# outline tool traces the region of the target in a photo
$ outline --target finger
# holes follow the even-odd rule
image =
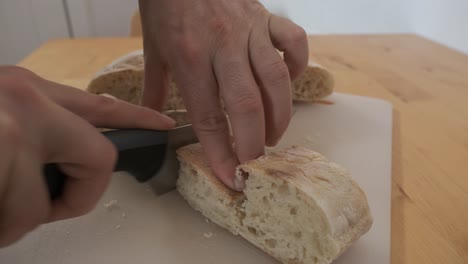
[[[217,79],[225,104],[230,119],[236,146],[237,157],[241,163],[252,159],[256,159],[264,153],[265,137],[265,120],[262,100],[260,91],[255,81],[249,61],[247,46],[236,53],[229,51],[225,51],[214,58],[214,65]]]
[[[155,55],[148,54],[149,50],[148,44],[145,43],[145,64],[144,85],[141,100],[142,105],[158,111],[162,111],[165,102],[168,95],[169,89],[169,85],[168,74],[165,68],[164,63],[160,60],[159,56]]]
[[[38,158],[37,153],[27,146],[28,142],[22,141],[20,144],[16,144],[15,149],[8,150],[16,153],[14,161],[10,163],[10,167],[6,175],[9,179],[6,192],[4,194],[0,208],[0,247],[5,246],[19,239],[25,234],[46,221],[50,211],[50,206],[46,189],[41,173],[41,163]]]
[[[99,127],[118,128],[140,128],[161,130],[165,130],[173,128],[175,124],[174,120],[158,112],[145,107],[134,105],[129,103],[112,97],[96,95],[71,87],[47,81],[47,83],[42,90],[54,101],[65,108],[86,120],[95,126]]]
[[[178,64],[171,65],[177,85],[182,88],[180,90],[188,111],[189,117],[192,122],[195,131],[204,149],[205,154],[216,176],[225,184],[232,189],[241,191],[244,187],[234,181],[235,169],[239,163],[232,149],[230,139],[230,133],[226,117],[221,107],[218,88],[211,66],[208,56],[199,56],[200,52],[192,52],[186,47],[181,47],[178,52],[182,62]]]
[[[116,161],[116,151],[110,142],[91,125],[77,116],[63,108],[54,104],[49,104],[48,109],[49,117],[42,128],[44,141],[44,161],[48,163],[58,163],[60,168],[68,177],[65,182],[63,195],[52,203],[52,213],[47,221],[53,221],[78,216],[86,213],[92,210],[104,191],[108,183]]]
[[[287,128],[290,120],[292,111],[291,84],[289,72],[287,67],[283,60],[274,47],[270,40],[268,32],[261,27],[257,27],[252,34],[249,43],[249,54],[251,63],[257,82],[261,89],[263,106],[264,106],[266,131],[266,144],[271,147],[277,143]]]
[[[306,69],[308,62],[309,56],[307,36],[304,29],[287,19],[278,16],[272,15],[269,22],[270,37],[275,47],[279,50],[284,52],[284,60],[289,69],[291,79],[294,80]]]

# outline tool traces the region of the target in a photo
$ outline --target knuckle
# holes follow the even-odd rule
[[[230,87],[225,91],[228,92],[235,92],[235,91],[244,87],[248,85],[246,76],[245,75],[245,71],[244,67],[245,67],[241,61],[234,60],[230,60],[223,62],[221,62],[218,68],[225,73],[222,74],[225,76],[225,82],[231,84],[237,84],[236,87]]]
[[[175,36],[174,44],[179,56],[183,59],[184,63],[190,65],[195,65],[199,63],[203,55],[203,51],[202,46],[195,37],[190,34],[182,34],[176,37]]]
[[[234,28],[234,24],[228,18],[222,17],[216,17],[212,19],[210,23],[211,27],[211,33],[215,40],[218,48],[224,48],[230,45],[233,41],[232,41],[235,37],[236,33]]]
[[[286,39],[287,41],[296,43],[299,42],[306,42],[307,40],[307,34],[303,28],[299,26],[295,26],[290,30],[285,33],[286,35]]]
[[[229,109],[235,113],[247,113],[259,111],[262,111],[263,105],[261,99],[260,94],[256,93],[257,89],[255,83],[251,83],[242,73],[242,63],[238,61],[230,60],[220,67],[226,71],[225,75],[226,79],[226,86],[222,87],[225,97],[228,109]]]
[[[285,80],[289,81],[290,77],[289,71],[285,63],[281,60],[276,60],[266,67],[267,71],[266,74],[267,76],[271,76],[273,81],[276,83],[278,81]]]
[[[228,128],[226,118],[222,113],[214,112],[209,112],[202,114],[198,115],[193,118],[193,125],[196,131],[202,133],[225,132]]]
[[[114,98],[106,96],[100,95],[92,95],[94,100],[92,102],[90,107],[100,114],[104,114],[111,113],[116,110],[118,101]]]
[[[234,114],[235,113],[244,114],[249,113],[253,113],[262,111],[263,105],[261,100],[258,96],[251,92],[245,92],[243,93],[239,93],[231,99],[231,103],[230,107]]]
[[[40,96],[38,92],[31,83],[28,79],[20,77],[16,75],[9,75],[0,80],[1,84],[0,88],[7,97],[14,102],[27,105],[29,106],[36,105],[36,103],[40,101]]]
[[[268,58],[272,56],[272,51],[276,52],[276,49],[270,44],[271,45],[266,44],[262,44],[257,46],[256,45],[255,51],[256,55],[260,58]]]
[[[214,33],[217,35],[229,35],[233,30],[233,25],[231,21],[226,17],[216,17],[212,18],[210,23]]]

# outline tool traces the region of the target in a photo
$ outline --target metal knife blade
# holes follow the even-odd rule
[[[196,135],[191,125],[189,124],[174,129],[169,131],[168,144],[167,142],[165,157],[164,161],[161,167],[157,173],[150,179],[149,184],[153,189],[157,195],[161,195],[174,189],[175,189],[178,176],[179,164],[177,157],[176,151],[181,147],[198,142]]]

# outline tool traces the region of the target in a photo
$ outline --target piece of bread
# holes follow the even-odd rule
[[[293,100],[297,101],[312,102],[322,99],[327,96],[333,93],[334,81],[333,77],[330,72],[320,65],[310,61],[309,64],[304,73],[299,76],[292,84]]]
[[[103,93],[112,95],[118,98],[135,104],[139,103],[143,87],[144,73],[144,60],[142,51],[134,51],[116,60],[96,74],[88,86],[87,90],[92,93],[99,94]],[[312,102],[319,100],[329,95],[333,92],[334,81],[332,75],[324,68],[316,64],[311,62],[305,72],[296,79],[292,84],[293,100]],[[184,103],[174,82],[170,80],[170,87],[168,99],[163,110],[172,110],[185,109]]]
[[[213,174],[208,164],[204,159],[203,150],[199,143],[180,148],[177,153],[180,161],[180,169],[177,190],[191,206],[215,223],[229,230],[234,234],[238,234],[283,263],[292,264],[329,264],[335,259],[358,238],[368,231],[372,224],[372,219],[366,195],[343,168],[329,161],[318,153],[302,147],[291,147],[284,150],[273,152],[239,166],[235,177],[246,177],[246,187],[243,193],[234,192],[221,183]]]
[[[94,94],[109,94],[119,99],[135,104],[139,104],[143,88],[144,76],[144,60],[142,51],[138,50],[127,54],[112,62],[96,74],[89,84],[87,90],[88,91]],[[171,80],[170,85],[169,94],[162,111],[173,110],[178,110],[185,109],[181,96],[174,82]]]

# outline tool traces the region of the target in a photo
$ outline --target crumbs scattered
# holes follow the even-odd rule
[[[121,215],[121,216],[124,220],[126,217],[126,213],[124,211]]]
[[[211,221],[207,218],[205,218],[205,222],[209,224],[210,222]]]
[[[104,207],[109,211],[116,209],[118,209],[119,208],[118,201],[114,199],[115,200],[112,200],[104,204]]]
[[[213,237],[213,233],[211,232],[206,232],[208,233],[204,233],[203,236],[208,239],[212,237]]]
[[[115,229],[120,229],[121,225],[117,225],[116,224]]]

